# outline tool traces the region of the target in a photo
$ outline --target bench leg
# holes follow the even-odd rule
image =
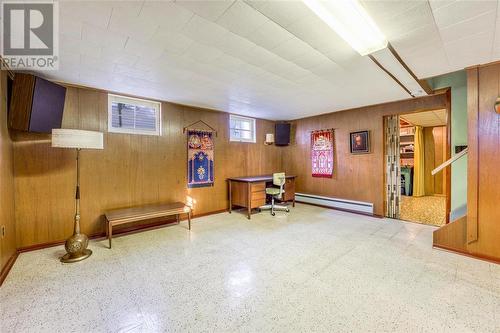
[[[109,221],[105,220],[106,224],[105,222],[105,234],[107,240],[108,237],[108,227]]]
[[[180,214],[176,214],[176,218],[177,224],[180,224]]]
[[[109,243],[109,249],[111,249],[112,245],[112,223],[109,222],[108,225],[108,231],[107,231]]]
[[[191,211],[189,211],[188,214],[188,229],[191,230]]]

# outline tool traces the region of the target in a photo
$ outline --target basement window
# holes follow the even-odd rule
[[[237,142],[243,142],[256,143],[256,121],[254,118],[250,118],[236,115],[230,115],[230,123],[229,127],[230,135],[230,141]]]
[[[153,101],[128,97],[116,95],[108,94],[108,132],[117,133],[137,134],[142,135],[160,135],[161,131],[161,103]]]

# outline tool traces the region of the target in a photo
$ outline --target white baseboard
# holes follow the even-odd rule
[[[353,211],[362,213],[367,214],[373,214],[373,203],[341,199],[301,193],[296,193],[295,196],[296,201],[299,202],[314,204],[329,207],[345,210]]]

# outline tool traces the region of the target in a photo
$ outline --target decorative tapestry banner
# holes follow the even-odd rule
[[[333,174],[334,152],[334,129],[330,129],[326,130],[313,131],[311,134],[311,149],[312,171],[312,177],[327,177],[331,178]]]
[[[188,188],[205,187],[214,185],[214,154],[213,131],[196,130],[188,130],[187,138],[188,142]]]

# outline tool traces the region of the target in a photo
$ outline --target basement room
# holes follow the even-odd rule
[[[493,0],[12,0],[0,2],[0,333],[52,332],[363,332],[500,333],[500,2]]]

